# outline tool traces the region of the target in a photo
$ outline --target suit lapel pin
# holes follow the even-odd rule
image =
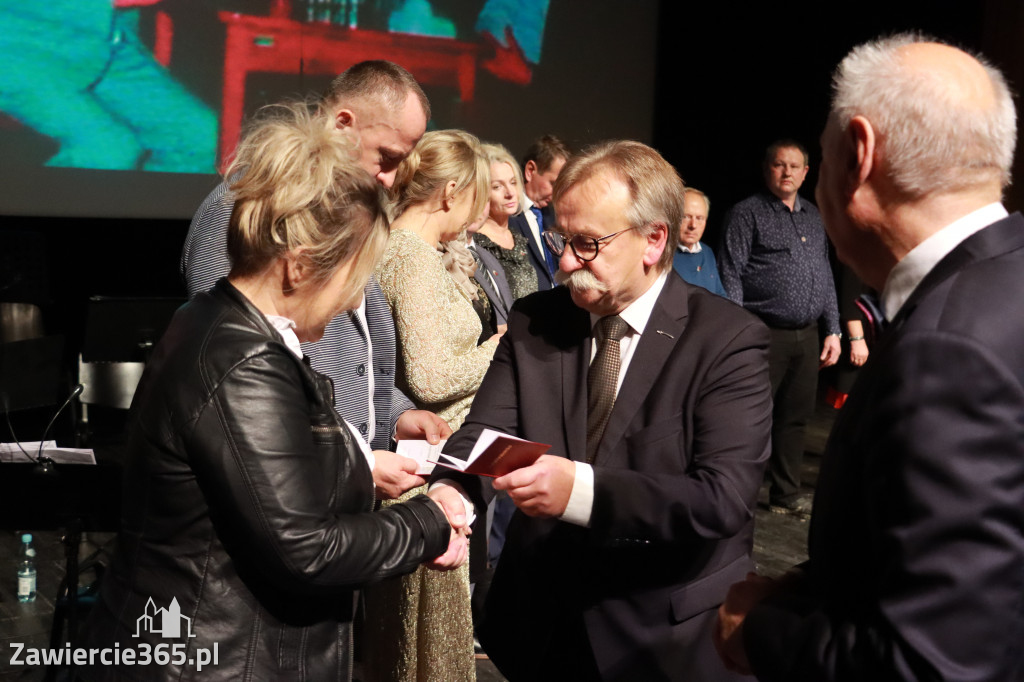
[[[676,339],[673,335],[666,332],[662,330],[656,330],[657,333],[668,337],[671,339]]]

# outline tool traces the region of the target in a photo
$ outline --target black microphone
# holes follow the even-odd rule
[[[43,433],[36,459],[37,466],[36,473],[45,474],[49,474],[56,473],[53,460],[51,458],[42,456],[43,448],[47,437],[57,418],[68,405],[84,391],[84,386],[80,383],[75,386],[73,390],[51,419]]]

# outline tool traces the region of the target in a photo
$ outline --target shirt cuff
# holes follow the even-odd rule
[[[445,486],[453,488],[460,496],[464,504],[467,521],[467,526],[473,524],[476,519],[475,506],[469,499],[461,485],[456,481],[449,479],[441,479],[429,485],[428,492],[439,487]]]
[[[594,493],[594,475],[592,465],[580,462],[574,462],[575,467],[573,487],[565,510],[561,516],[561,520],[589,528],[592,512]]]

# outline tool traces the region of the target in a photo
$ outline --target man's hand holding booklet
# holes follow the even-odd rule
[[[446,440],[432,447],[425,441],[399,441],[396,451],[404,456],[417,460],[420,464],[418,474],[423,475],[430,474],[435,464],[461,472],[492,477],[499,477],[517,469],[531,465],[543,454],[547,451],[550,445],[525,440],[489,429],[483,429],[468,458],[464,460],[444,454],[441,450]]]
[[[483,429],[466,461],[441,453],[436,464],[465,473],[494,477],[502,476],[515,470],[532,464],[549,449],[550,445],[525,440],[489,429]]]

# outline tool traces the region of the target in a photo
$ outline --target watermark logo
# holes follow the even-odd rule
[[[207,666],[219,664],[219,643],[214,642],[211,647],[191,647],[184,642],[151,644],[147,642],[139,642],[135,646],[122,648],[119,642],[108,648],[72,649],[70,643],[56,649],[39,649],[12,642],[10,645],[14,650],[9,663],[13,666],[25,665],[126,666],[170,665],[194,667],[197,673]],[[196,638],[192,628],[192,619],[181,614],[181,608],[175,597],[167,608],[157,608],[151,596],[147,601],[143,614],[136,620],[136,630],[132,637],[137,639],[144,633],[158,635],[166,639]]]
[[[137,619],[136,631],[133,637],[138,638],[142,632],[160,635],[165,638],[172,638],[176,639],[181,637],[183,629],[187,637],[193,637],[197,636],[192,632],[192,619],[181,614],[180,604],[175,597],[167,608],[157,608],[152,597],[150,597],[144,609],[144,614]]]

